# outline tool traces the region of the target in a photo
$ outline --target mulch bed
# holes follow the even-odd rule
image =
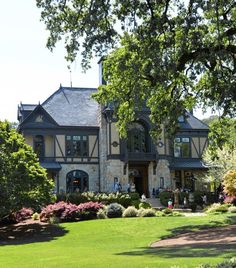
[[[54,225],[42,222],[38,221],[40,220],[34,220],[31,219],[15,224],[0,226],[0,246],[3,245],[24,244],[27,243],[40,242],[49,241],[57,238],[58,237],[65,235],[67,232],[64,228],[59,225]]]

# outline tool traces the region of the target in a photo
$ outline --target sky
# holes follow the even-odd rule
[[[0,106],[0,120],[7,120],[11,122],[17,122],[17,108],[20,103],[29,104],[36,104],[41,103],[59,88],[60,84],[63,86],[70,86],[72,81],[73,87],[97,87],[99,83],[97,59],[94,59],[91,69],[84,74],[81,69],[78,63],[73,63],[71,67],[71,74],[67,67],[68,65],[64,57],[66,53],[61,43],[52,53],[46,47],[46,42],[48,35],[44,23],[40,21],[40,10],[36,7],[35,0],[0,0],[1,5],[0,12]],[[202,115],[200,111],[197,111],[196,116],[200,118],[207,117],[209,114]]]

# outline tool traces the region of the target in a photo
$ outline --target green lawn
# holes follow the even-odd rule
[[[221,225],[229,220],[229,216],[223,215],[213,215],[215,216],[191,217],[135,218],[126,218],[86,221],[75,223],[68,223],[59,225],[60,228],[64,228],[65,234],[61,236],[55,237],[50,240],[32,243],[27,243],[23,242],[18,245],[8,245],[0,246],[0,267],[12,268],[44,267],[48,268],[55,267],[59,268],[64,267],[113,267],[143,267],[158,267],[162,268],[177,265],[184,267],[194,267],[198,264],[203,263],[218,263],[226,258],[236,256],[235,249],[229,245],[225,251],[221,250],[220,247],[212,247],[207,249],[203,247],[198,247],[192,248],[187,246],[183,246],[176,249],[161,248],[157,249],[150,249],[148,245],[152,242],[187,229],[196,230],[202,228]]]

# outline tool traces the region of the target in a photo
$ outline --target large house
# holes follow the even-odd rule
[[[207,145],[209,128],[191,113],[187,112],[179,118],[179,130],[171,141],[167,138],[164,130],[159,140],[153,141],[149,134],[150,125],[149,112],[146,108],[140,111],[139,119],[131,124],[128,131],[128,136],[125,140],[120,138],[112,114],[112,106],[105,107],[98,104],[91,96],[98,89],[94,88],[87,88],[61,87],[41,104],[20,104],[18,108],[19,131],[24,135],[26,142],[32,146],[39,158],[41,166],[47,169],[48,176],[55,180],[55,192],[93,191],[112,192],[116,182],[120,182],[123,190],[127,189],[128,184],[134,183],[137,192],[144,193],[148,196],[152,193],[153,189],[164,188],[174,189],[179,188],[184,188],[192,191],[200,187],[197,177],[206,170],[201,160],[202,154]]]

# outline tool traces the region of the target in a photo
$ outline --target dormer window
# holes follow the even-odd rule
[[[185,121],[185,119],[183,115],[180,115],[178,118],[178,122],[180,123],[184,123]]]

